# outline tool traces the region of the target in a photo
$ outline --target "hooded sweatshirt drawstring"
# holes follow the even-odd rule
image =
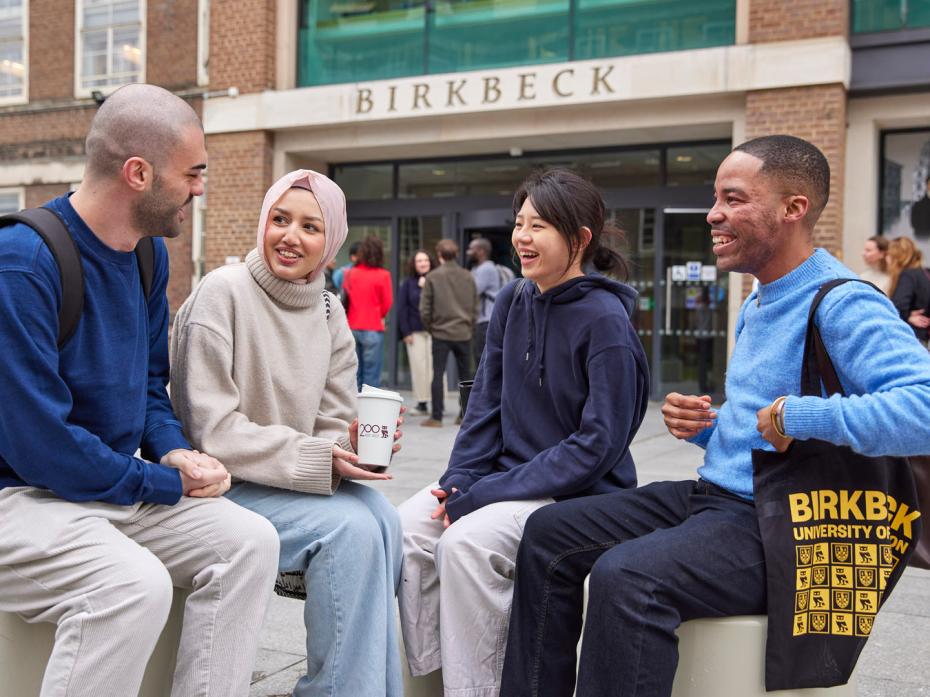
[[[535,320],[535,303],[540,300],[543,305],[541,313],[540,335],[539,339],[540,347],[539,352],[538,383],[541,388],[544,384],[545,368],[545,353],[547,326],[551,308],[555,295],[551,294],[534,295],[530,289],[530,303],[528,309],[528,343],[524,360],[528,362],[535,346],[536,327]]]

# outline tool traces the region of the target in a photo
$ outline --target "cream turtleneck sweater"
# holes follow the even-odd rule
[[[348,424],[356,415],[356,347],[340,302],[333,300],[327,323],[323,298],[323,276],[308,284],[289,283],[273,275],[254,249],[242,264],[221,267],[207,275],[176,315],[171,344],[171,395],[175,410],[192,445],[223,462],[234,478],[280,488],[325,495],[334,493],[339,480],[332,470],[333,443],[349,450]]]

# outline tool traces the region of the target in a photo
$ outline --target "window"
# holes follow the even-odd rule
[[[23,198],[23,188],[0,188],[0,215],[16,212],[20,210],[24,207]]]
[[[886,131],[881,134],[882,158],[880,174],[881,183],[879,232],[890,238],[905,236],[913,239],[926,258],[930,255],[930,126],[922,129],[916,128],[897,131]]]
[[[528,65],[730,45],[735,41],[736,0],[703,0],[697,3],[680,0],[299,0],[298,87]]]
[[[925,0],[853,0],[851,12],[852,16],[852,33],[867,33],[885,31],[893,31],[926,27],[930,27],[930,3]]]
[[[27,70],[27,0],[0,0],[0,103],[22,102],[26,100]]]
[[[76,96],[87,96],[93,91],[109,92],[123,84],[144,81],[144,0],[78,0],[76,8],[77,34],[76,48],[78,69],[76,79]]]

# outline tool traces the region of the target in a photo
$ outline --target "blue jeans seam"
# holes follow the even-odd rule
[[[539,667],[541,659],[543,636],[545,632],[545,624],[548,613],[548,606],[551,584],[551,577],[558,565],[566,558],[574,554],[601,549],[608,549],[618,544],[622,541],[606,542],[586,545],[566,550],[555,557],[546,568],[544,584],[542,594],[543,601],[541,605],[537,631],[534,643],[535,644],[530,684],[531,692],[531,697],[539,697]]]

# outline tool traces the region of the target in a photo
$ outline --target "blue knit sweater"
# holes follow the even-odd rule
[[[96,501],[126,505],[142,501],[169,504],[177,502],[183,491],[177,470],[156,463],[168,450],[190,448],[172,411],[165,389],[168,375],[167,325],[168,307],[165,292],[168,276],[168,257],[163,241],[155,239],[155,268],[151,300],[144,299],[135,254],[115,251],[102,243],[77,214],[66,196],[49,203],[63,218],[80,251],[85,285],[83,312],[75,334],[59,354],[57,347],[58,313],[62,291],[60,274],[50,251],[35,232],[22,224],[0,228],[0,350],[0,488],[28,485],[51,490],[66,501]],[[143,459],[133,456],[141,446]]]
[[[811,301],[821,285],[832,278],[855,277],[854,273],[820,248],[811,257],[787,275],[761,287],[747,298],[737,319],[735,348],[728,364],[725,389],[726,397],[714,426],[703,431],[692,441],[706,448],[704,463],[698,472],[701,477],[746,498],[752,498],[752,449],[774,450],[756,430],[757,411],[782,395],[790,395],[785,404],[785,431],[798,440],[817,439],[847,446],[865,455],[910,455],[930,453],[930,356],[885,296],[862,283],[853,282],[837,287],[824,297],[815,319],[847,396],[800,397],[800,377],[807,317]]]

